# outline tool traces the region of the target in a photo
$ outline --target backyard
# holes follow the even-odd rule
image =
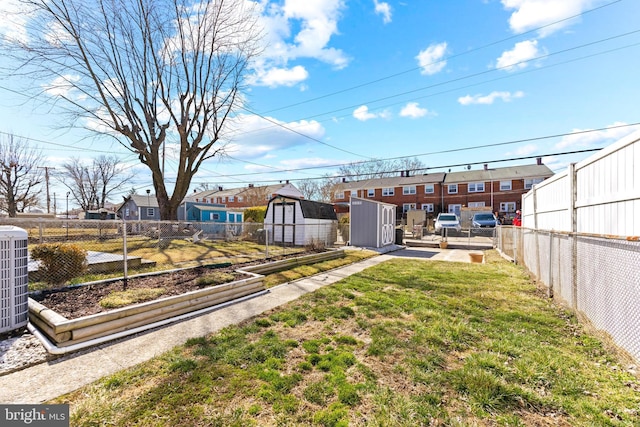
[[[488,251],[485,264],[406,260],[387,261],[244,323],[223,329],[214,335],[189,340],[186,344],[136,367],[116,373],[52,402],[71,404],[71,425],[224,426],[316,425],[321,426],[414,426],[419,425],[476,426],[631,426],[640,424],[640,381],[633,361],[578,323],[574,315],[557,306],[535,287],[521,268]]]

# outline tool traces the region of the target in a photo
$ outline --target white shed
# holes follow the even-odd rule
[[[317,241],[322,242],[326,245],[333,245],[337,237],[337,217],[333,205],[294,197],[288,197],[280,195],[274,197],[269,201],[264,221],[265,230],[267,230],[269,241],[278,244],[290,244],[298,246],[304,246]]]
[[[350,244],[354,246],[378,248],[393,244],[395,240],[395,231],[396,205],[355,197],[351,197],[350,204]]]

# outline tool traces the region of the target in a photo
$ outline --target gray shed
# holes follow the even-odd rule
[[[333,205],[325,203],[279,195],[274,197],[269,201],[264,221],[264,226],[268,233],[269,239],[272,243],[290,244],[301,246],[310,244],[316,241],[322,242],[326,245],[333,245],[337,237],[337,217]]]
[[[395,240],[395,231],[396,205],[355,197],[351,197],[350,202],[350,244],[354,246],[378,248],[393,244]]]

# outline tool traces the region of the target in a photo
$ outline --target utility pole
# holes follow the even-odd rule
[[[49,169],[56,169],[52,167],[48,167],[44,166],[46,167],[37,167],[45,170],[46,193],[47,207],[47,213],[50,213],[50,203],[49,182]]]

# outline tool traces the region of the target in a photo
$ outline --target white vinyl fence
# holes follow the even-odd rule
[[[549,294],[583,315],[597,328],[605,332],[623,349],[640,362],[640,171],[640,132],[636,132],[581,162],[537,185],[522,198],[523,227],[498,227],[497,247],[505,255],[526,266],[539,282],[546,286]]]

